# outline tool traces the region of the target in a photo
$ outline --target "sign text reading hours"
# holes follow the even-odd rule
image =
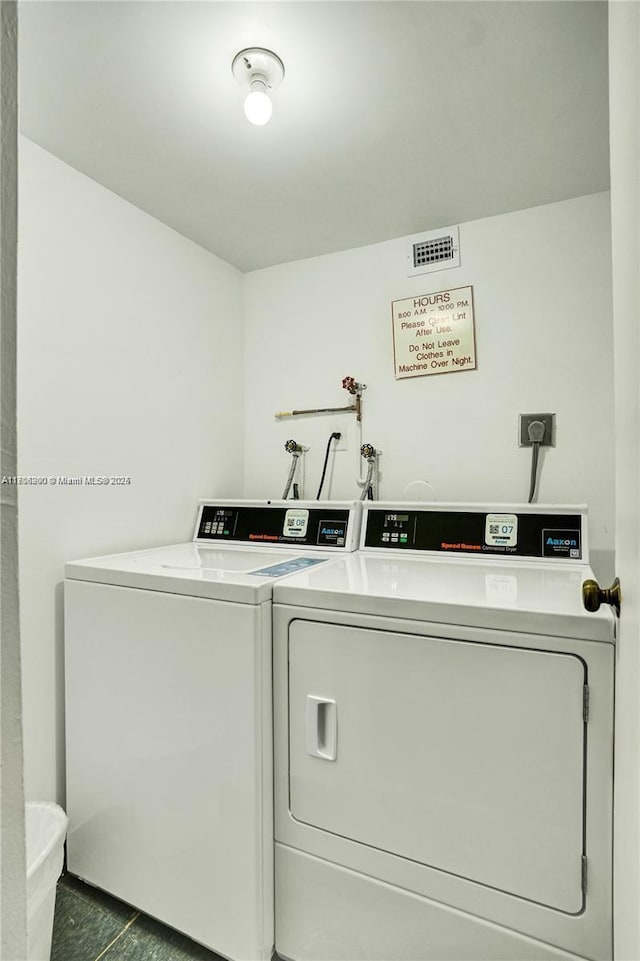
[[[438,373],[453,372],[476,368],[473,306],[473,288],[469,286],[403,299],[392,303],[395,375],[397,379]]]

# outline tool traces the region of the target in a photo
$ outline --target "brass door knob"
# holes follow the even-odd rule
[[[621,595],[620,579],[616,577],[611,587],[607,589],[601,589],[595,580],[589,579],[583,582],[582,587],[582,592],[583,604],[586,610],[590,612],[594,612],[598,610],[602,604],[608,604],[613,607],[617,615],[620,615]]]

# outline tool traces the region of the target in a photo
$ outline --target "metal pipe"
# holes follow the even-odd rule
[[[351,412],[355,412],[358,423],[362,420],[362,392],[366,388],[366,384],[358,383],[353,377],[349,376],[342,379],[342,387],[354,396],[354,404],[343,407],[329,407],[276,412],[274,416],[280,418],[304,415],[336,413]]]
[[[301,410],[283,411],[276,412],[274,416],[280,418],[303,415],[310,414],[318,414],[344,412],[355,412],[360,420],[360,408],[359,397],[354,405],[343,407],[335,407],[308,409]]]

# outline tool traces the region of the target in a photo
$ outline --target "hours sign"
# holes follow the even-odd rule
[[[392,302],[395,375],[397,379],[441,373],[449,373],[475,369],[476,363],[473,304],[473,288],[469,286],[408,298]]]

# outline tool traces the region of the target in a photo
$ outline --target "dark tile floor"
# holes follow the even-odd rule
[[[54,922],[51,961],[124,961],[224,961],[219,956],[123,903],[65,873],[58,881]]]

